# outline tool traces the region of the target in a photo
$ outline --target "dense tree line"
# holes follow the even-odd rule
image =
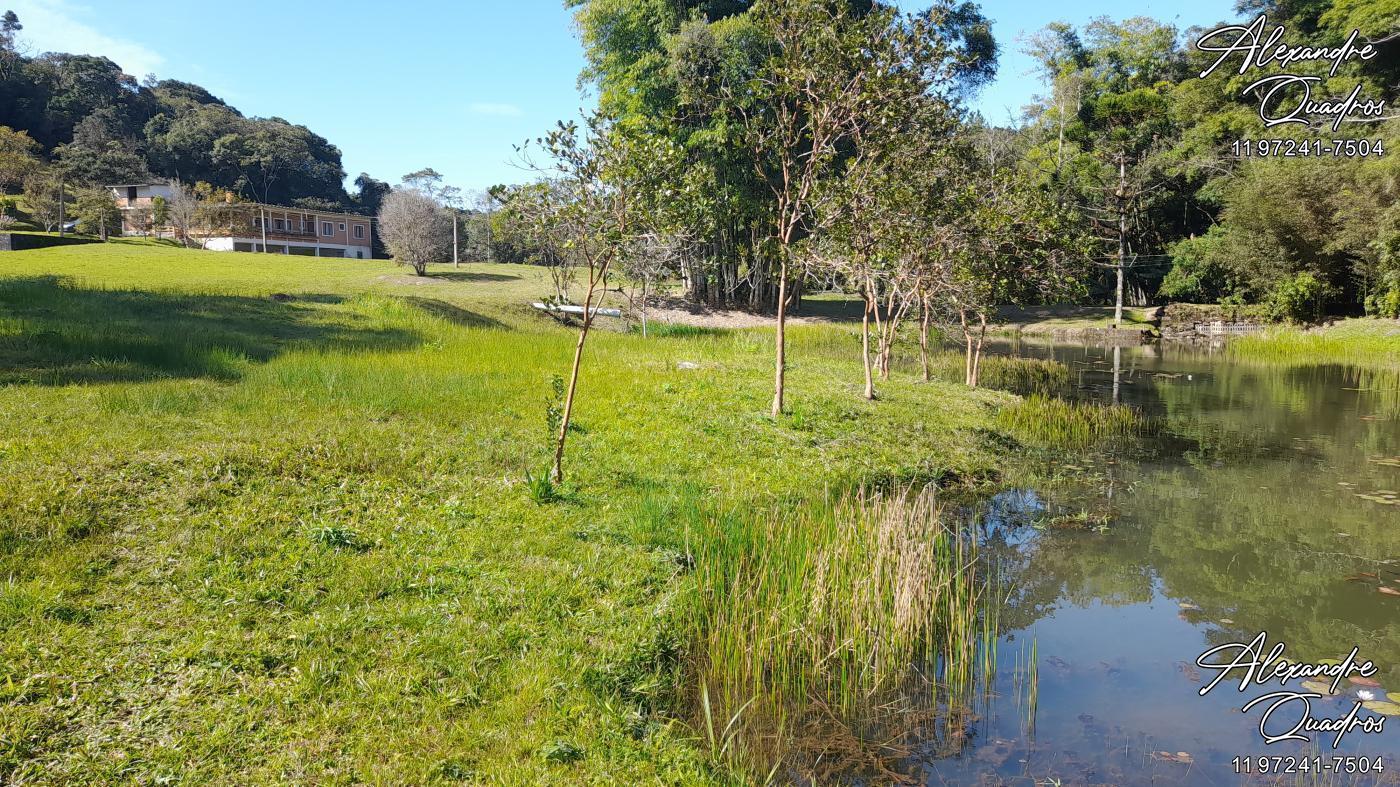
[[[680,270],[693,297],[709,303],[774,309],[785,279],[779,274],[782,259],[772,241],[773,210],[781,210],[770,186],[783,176],[777,167],[757,168],[741,136],[744,111],[764,111],[757,97],[740,95],[754,82],[774,48],[772,29],[761,20],[762,4],[716,0],[588,0],[578,3],[577,20],[588,63],[582,78],[598,88],[600,111],[624,123],[670,139],[684,152],[686,177],[697,192],[708,195],[708,203],[697,218],[694,252]],[[968,93],[995,73],[996,48],[987,23],[973,3],[938,3],[924,15],[931,36],[949,45],[947,62],[954,66],[954,78],[943,85],[951,95]],[[861,19],[882,8],[868,0],[813,4],[828,13]],[[815,56],[829,50],[819,46],[811,51]]]
[[[1397,41],[1381,42],[1400,24],[1400,2],[1247,0],[1239,5],[1246,24],[1258,14],[1266,15],[1265,33],[1281,24],[1285,43],[1336,48],[1356,31],[1358,43],[1378,42],[1374,58],[1349,60],[1330,74],[1330,63],[1303,62],[1240,73],[1240,54],[1202,78],[1221,55],[1192,45],[1208,32],[1206,24],[1186,30],[1141,17],[1118,22],[1101,18],[1080,29],[1061,24],[1049,26],[1030,41],[1028,49],[1041,66],[1046,88],[1020,133],[1024,169],[1061,200],[1083,206],[1099,234],[1100,277],[1090,282],[1093,292],[1104,298],[1122,247],[1129,295],[1136,301],[1267,302],[1279,317],[1301,319],[1328,312],[1400,315],[1400,122],[1393,119],[1333,125],[1325,119],[1265,127],[1259,113],[1263,91],[1246,89],[1262,75],[1287,73],[1320,78],[1313,97],[1344,96],[1354,89],[1373,97],[1391,96],[1400,77]],[[1288,139],[1298,144],[1348,139],[1387,147],[1385,156],[1317,155],[1273,156],[1237,155],[1235,140]],[[1272,112],[1299,101],[1297,88],[1271,103]]]
[[[1040,65],[1045,94],[1000,134],[1003,159],[1079,222],[1077,229],[1093,237],[1078,291],[1088,301],[1144,304],[1169,300],[1268,302],[1282,318],[1324,312],[1400,312],[1400,210],[1397,206],[1397,120],[1343,124],[1337,129],[1289,124],[1265,128],[1259,117],[1260,90],[1244,90],[1259,74],[1222,68],[1201,79],[1216,55],[1191,46],[1216,19],[1187,30],[1138,16],[1120,21],[1102,18],[1080,28],[1056,23],[1021,43]],[[744,138],[746,121],[782,107],[763,98],[757,78],[774,50],[773,32],[761,22],[765,3],[652,0],[578,0],[577,17],[588,64],[581,78],[598,89],[600,110],[620,123],[671,139],[684,153],[686,182],[708,198],[677,271],[697,302],[774,309],[783,283],[780,233],[773,233],[774,213],[784,210],[771,185],[783,175],[775,161],[756,168]],[[1360,42],[1376,42],[1378,57],[1345,62],[1332,74],[1324,62],[1295,63],[1272,71],[1323,77],[1316,90],[1344,95],[1357,84],[1366,95],[1387,96],[1400,78],[1396,42],[1383,40],[1400,19],[1397,2],[1246,0],[1238,9],[1245,20],[1266,13],[1269,26],[1284,25],[1288,42],[1334,48],[1358,30]],[[947,47],[947,75],[938,88],[957,122],[943,133],[964,140],[986,133],[984,122],[967,111],[965,99],[994,74],[998,47],[975,4],[940,1],[918,16],[928,22],[927,36]],[[1275,137],[1380,140],[1393,154],[1367,157],[1260,158],[1232,155],[1231,141]],[[881,12],[883,5],[865,0],[813,0],[806,5],[858,19]],[[839,161],[856,157],[854,140],[843,138],[834,154]],[[518,241],[518,257],[541,260],[550,254]],[[515,239],[505,211],[501,237]],[[799,239],[811,229],[803,221],[797,228]]]

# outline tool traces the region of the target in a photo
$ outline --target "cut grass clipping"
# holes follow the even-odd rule
[[[946,740],[966,707],[973,690],[992,669],[996,621],[987,578],[977,565],[975,542],[947,524],[929,486],[926,491],[887,495],[865,492],[765,515],[708,517],[692,537],[697,579],[694,651],[699,730],[715,758],[754,779],[799,777],[820,783],[842,774],[892,778],[913,740]]]

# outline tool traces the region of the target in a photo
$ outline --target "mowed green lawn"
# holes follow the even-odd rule
[[[415,783],[470,780],[498,783],[708,783],[731,778],[711,766],[698,732],[685,725],[684,632],[689,564],[665,511],[675,498],[756,507],[858,482],[981,473],[996,463],[987,429],[1010,395],[895,375],[876,404],[861,401],[856,337],[846,326],[792,330],[789,416],[771,421],[771,330],[647,338],[601,330],[590,341],[569,454],[567,499],[543,506],[532,501],[521,482],[525,471],[546,468],[545,408],[552,374],[565,375],[575,336],[523,305],[550,290],[538,269],[501,265],[442,266],[425,285],[389,263],[187,251],[130,243],[0,254],[0,782],[58,784]]]

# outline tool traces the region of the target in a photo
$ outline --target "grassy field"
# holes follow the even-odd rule
[[[1260,334],[1242,336],[1229,344],[1230,353],[1241,359],[1293,364],[1344,363],[1400,369],[1400,320],[1368,318],[1343,320],[1332,325],[1310,329],[1284,327],[1274,328]]]
[[[425,283],[386,263],[187,251],[134,242],[0,254],[0,783],[414,783],[473,780],[509,783],[712,783],[730,780],[693,723],[694,687],[685,681],[695,550],[686,546],[696,501],[742,513],[871,483],[984,478],[998,467],[997,412],[1015,397],[896,374],[875,404],[861,400],[856,338],[847,326],[803,327],[791,331],[790,415],[769,419],[771,332],[764,329],[649,337],[603,330],[590,341],[562,501],[537,505],[521,483],[526,471],[546,468],[545,410],[553,374],[565,374],[574,336],[523,305],[549,291],[538,270],[500,264],[437,268]]]

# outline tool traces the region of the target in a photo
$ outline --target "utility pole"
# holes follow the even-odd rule
[[[58,231],[59,237],[65,237],[65,225],[66,221],[65,208],[65,173],[60,169],[59,175],[58,200]]]
[[[1118,249],[1116,271],[1116,289],[1114,329],[1121,327],[1123,311],[1124,278],[1127,226],[1126,201],[1127,197],[1126,184],[1125,153],[1120,152],[1119,161],[1119,182],[1117,194],[1118,200]]]
[[[486,230],[485,234],[486,240],[486,262],[492,262],[491,228],[492,204],[494,199],[489,190],[486,193]]]

